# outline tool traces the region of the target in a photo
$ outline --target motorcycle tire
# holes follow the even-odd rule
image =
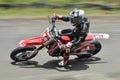
[[[28,54],[26,53],[34,52],[32,51],[36,49],[36,47],[35,46],[31,46],[29,47],[18,47],[12,51],[10,55],[11,59],[17,62],[20,61],[26,61],[30,59],[31,59],[36,56],[38,52],[34,53],[32,53],[28,56],[27,57]],[[30,52],[27,52],[28,51]]]
[[[89,58],[96,54],[101,50],[102,46],[100,42],[99,41],[95,41],[91,43],[90,44],[95,46],[95,50],[92,51],[92,53],[88,54],[77,55],[79,59],[80,58]]]

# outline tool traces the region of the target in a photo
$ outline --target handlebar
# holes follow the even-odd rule
[[[50,18],[49,16],[49,21],[51,25],[52,23],[52,27],[50,31],[53,36],[54,40],[58,43],[59,43],[58,34],[58,32],[56,28],[55,21],[56,23],[56,18],[54,17]]]
[[[49,22],[50,24],[55,25],[56,19],[55,17],[51,17],[47,16],[49,17]]]
[[[52,27],[50,31],[50,32],[53,36],[53,37],[57,44],[59,48],[61,48],[61,44],[62,44],[60,40],[58,38],[59,34],[58,36],[58,31],[57,31],[55,23],[56,23],[56,18],[54,17],[50,18],[49,16],[49,21],[51,25],[52,23]]]

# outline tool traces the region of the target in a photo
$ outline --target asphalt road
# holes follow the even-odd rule
[[[0,19],[0,80],[120,80],[120,50],[119,52],[120,44],[119,45],[120,38],[120,16],[115,16],[117,17],[88,17],[91,23],[90,26],[90,32],[101,33],[108,33],[111,37],[107,40],[101,40],[102,46],[102,50],[96,55],[93,58],[87,59],[76,60],[76,56],[71,56],[67,66],[63,68],[60,68],[56,66],[58,62],[63,58],[59,58],[51,57],[46,53],[46,49],[41,50],[37,56],[33,59],[27,62],[20,63],[14,64],[14,62],[9,57],[12,50],[17,47],[17,43],[22,39],[30,37],[32,37],[40,35],[45,28],[51,26],[48,21],[47,19],[24,19],[20,18],[8,19]],[[71,24],[66,22],[58,21],[56,25],[58,26],[58,29],[71,28],[72,28]]]

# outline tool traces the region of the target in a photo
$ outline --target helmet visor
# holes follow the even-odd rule
[[[79,17],[75,17],[70,19],[72,24],[76,24],[80,22],[82,19],[82,17],[78,16]]]

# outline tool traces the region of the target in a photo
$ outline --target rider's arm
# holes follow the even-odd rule
[[[66,16],[63,16],[58,14],[54,14],[55,18],[59,20],[68,21],[70,21],[70,17]]]
[[[65,17],[65,16],[60,19],[61,20],[66,21],[70,21],[70,18],[69,17]]]

